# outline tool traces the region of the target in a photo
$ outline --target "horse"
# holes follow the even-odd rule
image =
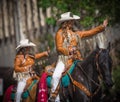
[[[36,96],[37,94],[38,82],[37,80],[34,80],[30,86],[28,88],[22,95],[22,102],[35,102],[37,97]],[[5,92],[3,100],[3,102],[14,102],[15,100],[14,101],[15,95],[15,91],[16,85],[10,85]]]
[[[100,102],[102,99],[102,86],[101,82],[103,81],[106,87],[111,88],[113,85],[112,77],[111,73],[112,69],[112,60],[110,54],[109,55],[110,49],[110,43],[107,48],[108,49],[103,49],[98,47],[83,61],[77,61],[74,69],[70,76],[69,72],[68,74],[71,80],[71,84],[67,87],[61,87],[60,90],[59,94],[60,96],[61,102],[68,102],[69,99],[69,102]]]
[[[47,98],[48,93],[47,90],[47,86],[46,81],[47,73],[43,72],[42,70],[42,66],[37,67],[39,66],[35,67],[33,68],[35,69],[33,69],[38,77],[41,79],[37,80],[39,79],[33,79],[32,83],[27,87],[29,88],[25,88],[27,89],[23,92],[22,97],[22,101],[20,102],[41,102],[41,100],[43,100],[47,102],[48,96]],[[3,100],[3,102],[15,102],[15,95],[16,89],[15,89],[17,85],[16,86],[17,82],[15,82],[15,84],[9,86],[5,92]],[[44,96],[44,97],[42,96],[43,94]],[[11,74],[13,74],[12,72]]]

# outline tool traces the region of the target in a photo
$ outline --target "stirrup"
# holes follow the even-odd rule
[[[55,97],[49,97],[48,102],[55,102]]]
[[[54,102],[57,95],[55,94],[57,93],[51,93],[49,99],[48,98],[49,102]]]

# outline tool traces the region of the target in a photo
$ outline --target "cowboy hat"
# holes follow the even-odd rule
[[[66,12],[66,13],[61,14],[61,18],[56,22],[59,24],[65,21],[72,20],[76,20],[80,19],[80,17],[76,15],[74,15],[70,12]]]
[[[20,41],[20,43],[16,48],[16,49],[26,47],[32,47],[37,46],[33,43],[31,41],[30,43],[28,39],[24,39]]]

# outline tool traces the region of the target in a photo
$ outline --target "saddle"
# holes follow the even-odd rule
[[[33,80],[31,84],[27,87],[26,86],[22,95],[22,98],[25,99],[30,95],[29,93],[32,89],[33,86],[38,83],[38,80],[34,79],[36,80]],[[12,89],[11,97],[11,101],[12,99],[14,102],[15,98],[15,95],[17,91],[17,85],[14,85]]]
[[[60,81],[54,93],[52,93],[52,98],[55,99],[55,98],[58,93],[59,87],[61,87],[61,84],[63,87],[67,87],[70,83],[71,81],[73,85],[77,87],[84,92],[87,96],[91,96],[91,94],[89,90],[81,83],[78,82],[72,78],[71,74],[73,71],[77,63],[78,62],[81,60],[77,60],[75,61],[74,61],[72,65],[71,64],[71,68],[70,66],[65,72],[63,72],[61,80],[60,79],[61,83]],[[47,79],[48,87],[51,87],[51,83],[50,85],[51,80],[51,76],[50,75]]]
[[[76,65],[76,63],[79,61],[77,61],[73,62],[74,63],[70,66],[67,66],[66,70],[62,73],[62,77],[61,78],[60,83],[63,87],[67,87],[70,83],[70,78],[68,74],[69,73],[70,75],[73,71]],[[55,63],[54,65],[50,65],[45,68],[45,71],[48,75],[47,79],[45,80],[47,80],[47,84],[50,89],[51,85],[51,82],[52,76],[54,72],[55,68]]]
[[[55,91],[56,92],[52,92],[49,99],[50,101],[51,102],[53,99],[54,101],[59,91],[59,88],[62,87],[67,87],[71,82],[70,74],[72,73],[78,61],[77,59],[75,62],[74,61],[72,65],[67,67],[65,71],[62,73],[62,77],[61,77],[57,87]],[[51,87],[51,83],[52,75],[54,71],[54,68],[56,67],[48,66],[46,69],[46,70],[48,74],[48,76],[46,80],[47,80],[47,84],[50,89]]]

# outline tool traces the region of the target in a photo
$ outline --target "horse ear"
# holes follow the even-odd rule
[[[109,41],[107,49],[110,53],[111,46],[111,43]]]

